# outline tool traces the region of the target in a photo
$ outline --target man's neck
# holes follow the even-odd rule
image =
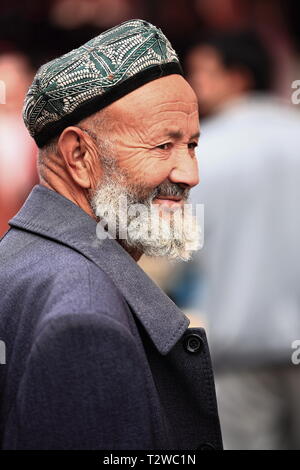
[[[70,189],[66,186],[59,182],[53,182],[45,179],[41,177],[40,180],[40,184],[48,188],[49,189],[54,191],[68,199],[78,206],[83,210],[90,216],[96,220],[96,217],[92,210],[88,200],[87,192],[83,191],[77,191],[71,188]]]

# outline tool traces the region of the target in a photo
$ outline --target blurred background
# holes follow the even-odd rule
[[[202,133],[198,149],[200,185],[191,192],[192,203],[205,205],[205,247],[188,263],[172,263],[166,260],[141,258],[141,266],[190,318],[192,326],[205,326],[209,339],[216,382],[220,416],[225,449],[300,449],[300,367],[294,341],[300,340],[300,210],[300,104],[291,95],[297,91],[291,86],[295,80],[300,80],[300,3],[295,0],[46,0],[2,0],[0,8],[0,83],[5,85],[5,97],[0,96],[0,237],[6,232],[8,220],[18,211],[34,184],[38,183],[36,168],[37,148],[25,129],[21,115],[24,96],[38,66],[78,46],[112,26],[132,18],[143,18],[162,28],[178,53],[186,74],[198,97]]]

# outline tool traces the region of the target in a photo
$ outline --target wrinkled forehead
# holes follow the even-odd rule
[[[112,114],[115,119],[142,119],[158,116],[160,113],[165,115],[167,114],[174,115],[174,113],[183,113],[189,115],[198,114],[198,105],[196,96],[193,90],[188,83],[182,76],[174,74],[152,81],[130,93],[114,103],[109,107]]]

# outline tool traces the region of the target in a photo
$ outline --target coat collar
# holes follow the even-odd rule
[[[35,186],[17,215],[8,222],[11,227],[17,227],[27,231],[33,232],[64,244],[79,252],[92,261],[108,275],[121,292],[136,315],[143,325],[159,352],[164,355],[168,353],[177,342],[188,327],[189,320],[166,295],[161,289],[157,287],[125,250],[120,246],[118,242],[112,239],[99,240],[96,236],[97,222],[76,205],[63,196],[41,185]]]

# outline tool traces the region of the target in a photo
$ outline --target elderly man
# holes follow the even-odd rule
[[[1,268],[0,337],[6,344],[6,364],[1,364],[1,440],[3,449],[216,449],[222,448],[211,365],[205,333],[201,328],[188,328],[189,321],[136,264],[142,253],[187,260],[197,243],[192,215],[184,216],[184,208],[190,188],[198,182],[195,148],[199,134],[199,128],[196,96],[183,77],[176,53],[160,30],[145,21],[132,20],[105,32],[79,48],[41,67],[26,97],[24,109],[24,121],[40,149],[39,160],[40,185],[35,187],[20,211],[10,222],[11,227],[0,243]],[[120,203],[120,199],[128,204],[125,209]]]

